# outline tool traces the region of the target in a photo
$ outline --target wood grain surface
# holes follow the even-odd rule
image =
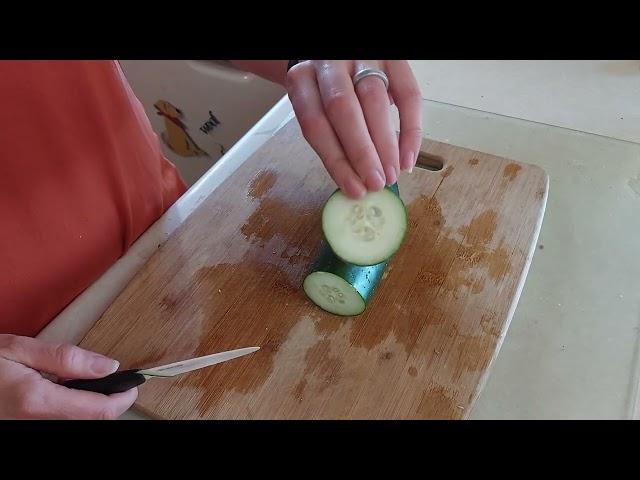
[[[320,209],[335,187],[316,155],[304,141],[295,118],[254,154],[245,164],[213,192],[146,264],[83,340],[80,346],[117,358],[123,368],[148,367],[216,352],[256,345],[262,348],[257,353],[172,379],[153,379],[141,386],[136,408],[153,418],[172,419],[459,419],[467,416],[486,378],[510,321],[535,247],[547,197],[548,180],[544,171],[537,167],[441,143],[424,141],[421,162],[429,165],[440,159],[445,165],[439,172],[420,168],[399,178],[400,193],[408,209],[409,226],[405,242],[390,263],[376,295],[362,315],[345,319],[322,312],[306,298],[300,286],[321,243]]]

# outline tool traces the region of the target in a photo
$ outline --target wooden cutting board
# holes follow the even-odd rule
[[[256,345],[262,350],[248,356],[173,379],[154,379],[141,386],[136,408],[152,417],[166,419],[418,419],[422,418],[455,419],[466,417],[482,386],[508,326],[533,255],[547,197],[548,179],[543,169],[442,143],[424,142],[421,164],[444,163],[440,172],[419,168],[399,178],[400,193],[408,208],[409,228],[403,246],[392,260],[375,296],[362,316],[344,319],[323,312],[307,300],[300,286],[321,242],[320,208],[335,187],[316,155],[304,141],[295,118],[252,156],[240,169],[215,190],[145,265],[80,344],[120,360],[122,368],[149,367],[216,352]]]

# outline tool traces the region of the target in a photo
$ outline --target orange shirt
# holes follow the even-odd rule
[[[34,336],[79,294],[109,268],[132,244],[186,189],[176,169],[164,156],[142,106],[132,92],[116,61],[0,61],[0,332]]]

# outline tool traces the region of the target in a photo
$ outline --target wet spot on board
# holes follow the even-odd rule
[[[179,301],[177,299],[170,295],[165,295],[160,302],[160,307],[162,311],[171,312],[175,310],[178,305]]]
[[[408,373],[410,377],[416,377],[417,375],[417,369],[413,366],[408,369]]]
[[[320,393],[337,381],[339,377],[338,374],[343,364],[343,360],[330,354],[330,349],[331,341],[328,339],[323,339],[312,346],[305,354],[305,369],[302,376],[303,379],[312,378],[317,386],[316,392]]]
[[[442,307],[439,302],[444,292],[451,292],[455,298],[460,298],[464,290],[479,295],[486,287],[486,278],[491,279],[497,285],[511,269],[509,254],[501,243],[495,251],[489,245],[493,239],[497,225],[497,213],[492,210],[485,211],[473,218],[469,224],[457,231],[465,237],[463,241],[453,237],[453,233],[446,228],[446,221],[436,197],[421,196],[408,205],[409,218],[423,217],[419,225],[407,232],[404,248],[436,249],[440,254],[430,256],[426,265],[411,261],[407,256],[397,257],[394,264],[406,277],[415,279],[402,301],[407,315],[397,319],[380,318],[370,315],[380,301],[381,306],[396,301],[385,298],[384,285],[373,298],[368,309],[362,316],[362,323],[351,330],[351,340],[354,346],[371,349],[385,340],[391,333],[408,354],[416,341],[422,328],[457,320],[449,318],[449,308]],[[432,244],[424,243],[425,238],[434,239]]]
[[[501,335],[500,327],[497,321],[498,317],[496,311],[485,311],[481,316],[480,325],[484,333],[493,337],[497,337]]]
[[[297,230],[297,226],[291,223],[291,218],[297,218],[312,213],[315,209],[310,205],[298,205],[293,207],[285,200],[274,198],[264,198],[254,212],[250,215],[245,223],[241,228],[241,232],[252,244],[256,244],[263,247],[277,235],[282,241],[280,247],[285,248],[289,241],[296,236]]]
[[[503,246],[502,241],[498,247],[498,248],[488,254],[486,262],[488,266],[488,272],[491,279],[496,283],[504,278],[511,268],[510,258],[509,254]]]
[[[293,394],[294,398],[299,402],[301,402],[302,401],[304,392],[307,385],[307,379],[303,379],[297,383],[294,389]]]
[[[506,165],[503,171],[503,177],[511,181],[515,179],[518,173],[522,168],[521,166],[515,163],[511,163],[507,165]]]
[[[275,174],[267,169],[254,178],[250,185],[249,192],[252,197],[261,201],[257,207],[248,218],[240,230],[250,243],[262,247],[268,243],[277,240],[279,244],[270,246],[282,252],[282,258],[286,258],[292,263],[297,263],[309,256],[311,248],[310,239],[320,238],[321,234],[320,217],[320,207],[326,198],[322,189],[316,190],[311,194],[297,195],[298,190],[292,191],[272,188],[275,184]]]
[[[459,229],[459,233],[465,236],[465,242],[473,246],[478,246],[478,247],[487,245],[491,240],[497,227],[497,213],[493,210],[487,210],[473,218],[471,222],[465,227]]]
[[[510,256],[501,240],[497,248],[492,249],[488,246],[494,236],[497,225],[497,213],[492,210],[487,210],[473,219],[469,225],[459,230],[464,237],[463,244],[457,253],[457,257],[461,259],[470,267],[482,267],[487,269],[490,278],[496,283],[504,278],[511,268]],[[468,286],[475,285],[472,293],[479,293],[483,290],[482,281],[472,282],[468,279],[462,283]]]
[[[439,287],[443,284],[446,278],[446,274],[443,272],[435,272],[426,270],[428,271],[421,271],[416,278],[416,282],[428,287],[432,288]]]
[[[324,314],[323,317],[318,319],[314,321],[315,332],[324,337],[332,334],[336,332],[347,320],[343,318],[339,318],[333,315],[328,314]]]
[[[151,368],[156,366],[170,363],[181,360],[177,358],[170,358],[170,349],[168,344],[162,345],[157,345],[149,344],[145,350],[145,354],[137,359],[134,364],[123,366],[123,368]]]
[[[266,170],[259,173],[250,183],[248,192],[249,196],[255,199],[259,199],[263,197],[275,184],[277,178],[275,172],[270,170]]]
[[[452,377],[454,381],[460,380],[463,375],[472,372],[482,371],[487,365],[490,360],[491,355],[487,355],[487,352],[493,352],[495,345],[495,335],[474,336],[464,335],[458,333],[455,338],[453,352],[450,358],[455,367],[452,372]]]
[[[307,263],[311,260],[313,252],[311,248],[305,245],[301,245],[288,248],[280,254],[280,258],[287,260],[290,264],[294,265],[300,263],[300,262]]]
[[[319,219],[319,207],[323,202],[323,192],[319,190],[310,195],[294,199],[272,195],[264,196],[275,183],[275,176],[272,172],[264,171],[251,182],[255,184],[250,190],[260,201],[258,206],[247,219],[240,231],[250,243],[263,247],[268,243],[275,239],[279,240],[279,248],[282,252],[281,257],[288,259],[290,263],[296,263],[308,258],[311,252],[310,239],[321,238],[321,229]]]
[[[460,416],[460,410],[456,408],[457,403],[454,399],[454,392],[453,392],[441,385],[432,385],[423,391],[421,399],[415,412],[419,418],[434,419],[446,419],[455,418]]]

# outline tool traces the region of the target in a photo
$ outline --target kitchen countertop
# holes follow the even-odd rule
[[[410,64],[423,93],[430,100],[457,105],[511,117],[533,121],[634,142],[640,142],[640,61],[636,60],[412,60]]]
[[[471,417],[476,419],[541,418],[640,418],[637,381],[640,374],[640,293],[636,287],[640,272],[640,256],[636,254],[640,225],[637,213],[640,206],[640,144],[424,100],[426,137],[542,166],[550,176],[549,200],[536,254],[510,328]],[[78,343],[141,266],[198,205],[260,146],[293,116],[289,98],[285,97],[140,238],[126,255],[61,313],[38,337],[43,339]],[[123,418],[143,418],[134,412],[128,412]]]

